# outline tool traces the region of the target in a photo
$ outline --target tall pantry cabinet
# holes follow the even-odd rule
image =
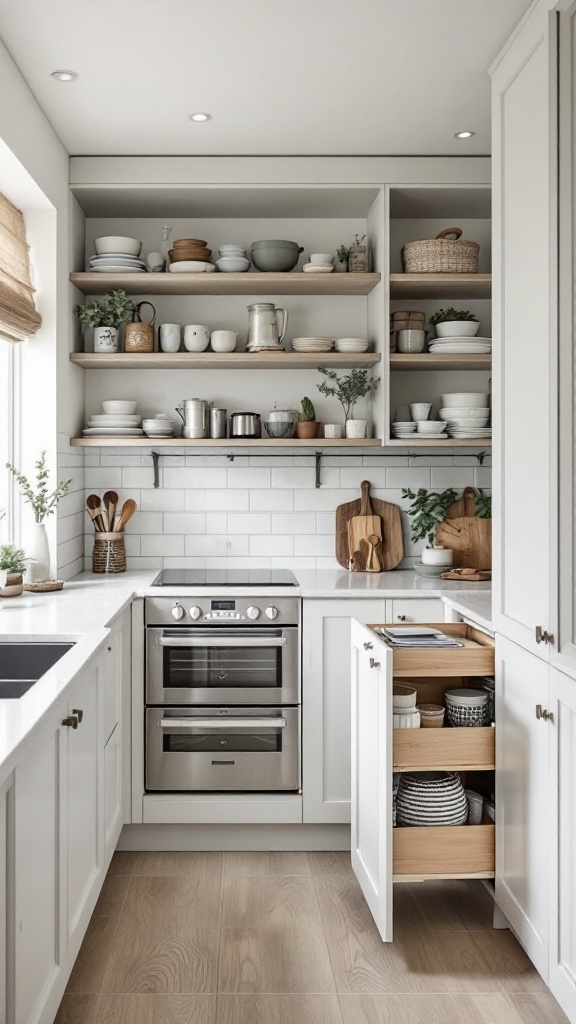
[[[495,349],[494,384],[494,618],[496,633],[497,727],[496,774],[496,898],[523,944],[570,1019],[576,1022],[576,820],[570,796],[576,785],[576,656],[574,529],[574,345],[573,330],[574,162],[575,134],[574,117],[576,6],[575,0],[535,0],[491,70],[493,90],[493,180],[494,248],[493,333]]]

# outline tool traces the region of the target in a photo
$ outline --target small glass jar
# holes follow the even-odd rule
[[[103,574],[118,574],[126,571],[126,554],[124,542],[124,536],[122,532],[102,532],[94,534],[94,547],[92,555],[92,572]]]
[[[368,250],[366,245],[362,244],[353,244],[350,248],[348,262],[348,272],[353,273],[368,273]]]

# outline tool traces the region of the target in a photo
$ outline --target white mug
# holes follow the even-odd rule
[[[324,437],[327,438],[338,439],[343,437],[343,429],[342,425],[338,424],[330,424],[326,423],[328,424],[324,424]]]
[[[166,323],[160,325],[159,332],[160,346],[162,351],[166,353],[174,353],[179,351],[181,339],[181,324]]]
[[[184,344],[186,349],[191,352],[204,352],[208,346],[210,339],[210,333],[207,325],[192,324],[184,326]]]
[[[413,420],[416,421],[420,420],[421,421],[427,420],[430,414],[432,407],[432,403],[412,403],[410,406],[410,412]]]
[[[238,334],[231,330],[217,330],[212,332],[211,337],[211,343],[212,349],[216,352],[233,352],[236,348],[238,340]]]
[[[424,330],[414,329],[405,329],[397,331],[397,351],[400,353],[424,353],[426,333]]]

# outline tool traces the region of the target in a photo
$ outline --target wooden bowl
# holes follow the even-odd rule
[[[201,248],[207,246],[207,240],[189,239],[180,239],[173,242],[174,249],[175,248],[185,247],[190,248]]]
[[[205,249],[186,249],[182,248],[178,250],[170,250],[169,254],[171,262],[175,262],[187,260],[207,262],[211,255],[212,250],[204,248]]]

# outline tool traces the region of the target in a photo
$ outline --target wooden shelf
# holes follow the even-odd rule
[[[495,868],[495,826],[491,824],[482,825],[407,827],[398,827],[393,829],[393,871],[396,878],[411,876],[419,879],[493,877]]]
[[[289,447],[297,449],[304,448],[320,449],[330,447],[355,448],[368,447],[381,447],[380,439],[300,439],[296,438],[276,439],[265,438],[249,440],[232,438],[220,439],[151,438],[146,436],[132,437],[94,437],[71,438],[70,442],[71,446],[92,447],[156,447],[233,448],[274,448]]]
[[[130,295],[322,295],[365,296],[380,282],[381,274],[342,273],[314,274],[298,271],[286,273],[265,273],[251,272],[238,274],[220,273],[146,273],[138,274],[79,272],[70,274],[70,282],[86,295],[99,295],[114,289],[122,288]]]
[[[393,763],[395,772],[431,770],[464,771],[490,770],[495,768],[495,729],[491,727],[473,728],[446,727],[440,728],[395,729],[393,736]]]
[[[384,442],[384,447],[403,447],[407,448],[430,447],[444,448],[465,447],[474,448],[472,447],[490,448],[492,443],[491,438],[481,439],[472,439],[450,438],[442,440],[438,440],[431,437],[423,437],[415,434],[414,440],[401,438],[396,438],[390,439]]]
[[[491,370],[492,360],[491,354],[476,355],[472,354],[452,355],[437,353],[407,354],[396,353],[390,353],[390,370],[397,370]]]
[[[335,368],[357,368],[371,367],[379,363],[381,357],[379,353],[348,354],[335,352],[323,353],[270,352],[260,354],[244,352],[222,353],[208,351],[201,353],[180,352],[176,353],[70,353],[70,361],[86,369],[164,369],[244,369],[248,370],[315,369],[320,365]]]
[[[432,299],[449,298],[460,299],[464,298],[475,299],[491,298],[491,291],[492,275],[487,273],[469,274],[416,274],[394,273],[390,275],[390,297],[401,299]]]

